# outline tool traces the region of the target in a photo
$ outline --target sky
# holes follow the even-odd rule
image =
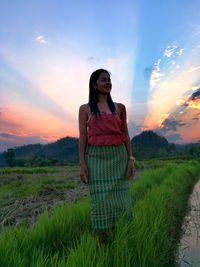
[[[78,112],[80,104],[87,103],[89,90],[88,86],[90,74],[98,68],[104,68],[110,71],[113,86],[111,94],[114,101],[125,104],[127,111],[127,117],[129,132],[131,138],[145,130],[152,130],[165,137],[169,142],[180,143],[198,142],[200,138],[200,0],[170,0],[166,1],[154,0],[121,0],[117,1],[67,0],[0,0],[0,151],[4,151],[10,148],[28,144],[53,142],[67,136],[78,137]]]

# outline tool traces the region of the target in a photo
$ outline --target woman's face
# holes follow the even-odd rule
[[[109,94],[111,90],[112,86],[111,79],[110,80],[110,75],[108,73],[104,72],[102,72],[99,76],[95,86],[95,89],[98,90],[99,93],[104,94]]]

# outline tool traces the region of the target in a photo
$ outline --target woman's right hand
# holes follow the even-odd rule
[[[87,164],[81,164],[80,167],[80,177],[82,182],[86,184],[88,183],[88,169],[86,165]]]

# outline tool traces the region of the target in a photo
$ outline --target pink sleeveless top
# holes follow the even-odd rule
[[[122,134],[121,125],[122,127],[122,122],[120,118],[118,113],[110,114],[111,113],[102,112],[100,116],[96,117],[92,112],[88,121],[88,144],[96,146],[111,145],[119,145],[123,143],[124,142],[124,138]]]

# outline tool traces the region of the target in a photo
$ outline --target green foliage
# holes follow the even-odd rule
[[[76,267],[109,267],[111,266],[120,267],[124,266],[129,267],[135,266],[140,267],[156,267],[175,266],[175,255],[180,234],[181,223],[187,208],[187,200],[193,186],[197,179],[200,169],[200,165],[195,161],[176,164],[169,164],[161,168],[145,171],[141,178],[134,183],[131,188],[134,203],[133,210],[133,221],[128,225],[122,216],[116,228],[112,233],[108,245],[104,247],[100,247],[93,236],[90,227],[90,208],[88,199],[74,204],[66,204],[52,210],[51,214],[47,211],[43,213],[36,224],[30,228],[9,228],[1,229],[0,240],[0,266],[25,267],[36,266],[47,267]]]
[[[43,194],[43,193],[47,194],[49,191],[54,192],[61,189],[74,189],[77,187],[77,183],[69,180],[64,177],[66,176],[60,176],[60,174],[67,171],[69,176],[76,175],[77,171],[77,166],[69,166],[65,167],[49,167],[29,168],[25,167],[1,168],[0,173],[4,178],[6,174],[14,174],[16,175],[10,178],[6,179],[0,179],[0,201],[7,198],[18,199],[21,197],[34,195],[39,194]]]
[[[162,157],[166,157],[174,154],[175,153],[175,149],[174,145],[168,143],[168,142],[165,138],[158,135],[152,131],[146,131],[144,132],[143,132],[139,135],[135,136],[131,141],[134,154],[137,159],[148,159]]]
[[[6,162],[8,165],[8,166],[13,167],[15,165],[16,159],[16,154],[14,149],[10,148],[10,150],[9,148],[5,154]]]
[[[200,161],[200,144],[198,143],[183,145],[178,145],[171,143],[171,144],[163,137],[158,135],[152,131],[145,131],[140,134],[134,137],[131,141],[134,154],[137,160],[158,159],[158,160],[163,159],[169,159],[169,160],[173,158],[177,159],[178,158],[185,160],[194,158]]]
[[[62,256],[64,250],[67,255],[68,251],[67,248],[73,247],[75,240],[79,240],[84,230],[85,231],[89,231],[89,202],[85,200],[85,202],[81,201],[75,204],[68,203],[57,208],[52,211],[50,216],[47,211],[43,213],[37,223],[32,227],[28,229],[23,228],[7,229],[2,233],[0,235],[0,266],[17,266],[29,267],[31,262],[33,264],[35,259],[35,255],[33,255],[33,251],[37,252],[43,251],[43,260],[48,257],[57,255]],[[19,263],[14,261],[15,256],[19,259]]]
[[[16,167],[12,168],[4,167],[5,168],[0,168],[0,174],[13,173],[25,173],[29,174],[44,173],[56,173],[60,171],[62,167]]]
[[[76,188],[76,184],[73,182],[68,182],[67,184],[66,182],[65,188],[69,189],[73,189]]]
[[[79,140],[77,138],[69,137],[65,137],[55,142],[43,145],[39,144],[33,144],[21,146],[14,149],[15,153],[15,157],[13,161],[9,151],[9,159],[5,161],[8,152],[5,152],[0,155],[0,166],[5,167],[5,163],[7,167],[14,163],[15,166],[25,166],[29,167],[38,166],[51,166],[64,165],[70,163],[78,163],[78,144]]]
[[[55,142],[44,145],[39,144],[29,145],[25,145],[11,150],[11,151],[0,154],[0,167],[11,166],[31,167],[46,166],[59,166],[69,164],[78,164],[79,158],[78,154],[78,150],[79,138],[65,137]],[[183,145],[176,145],[172,143],[171,144],[163,137],[158,135],[152,131],[145,131],[140,134],[134,137],[133,137],[131,141],[134,155],[137,160],[158,159],[158,158],[169,159],[173,157],[187,159],[195,158],[200,160],[200,145],[199,143]]]
[[[176,156],[171,157],[173,156],[166,158],[157,158],[142,160],[136,160],[136,169],[153,169],[165,166],[167,164],[180,164],[188,162],[188,160],[190,160],[194,158],[189,156],[174,157]]]

